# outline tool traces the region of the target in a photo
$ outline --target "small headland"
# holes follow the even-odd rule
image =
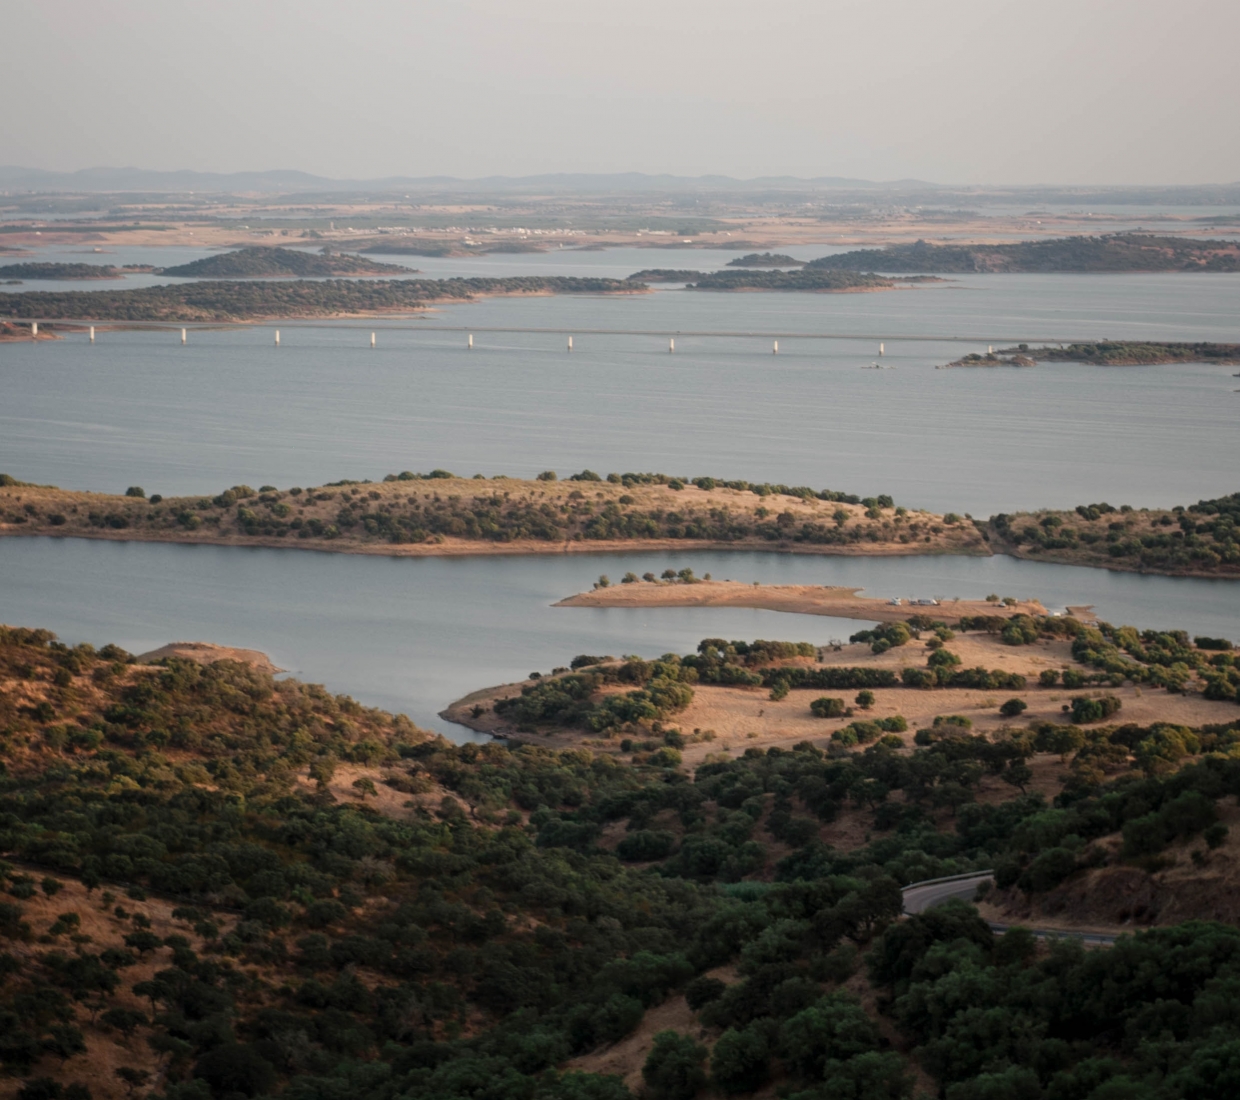
[[[204,642],[173,642],[135,657],[136,662],[143,664],[153,664],[172,658],[189,660],[204,666],[213,664],[219,661],[230,661],[249,666],[257,671],[272,674],[284,671],[276,666],[265,653],[255,650],[225,646]]]
[[[986,525],[988,541],[993,551],[1020,558],[1099,567],[1120,571],[1221,578],[1240,578],[1240,492],[1171,509],[1136,509],[1128,505],[1114,506],[1106,502],[1077,505],[1075,509],[994,515]]]

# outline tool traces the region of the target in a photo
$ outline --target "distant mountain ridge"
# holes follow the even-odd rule
[[[536,189],[564,193],[647,192],[685,192],[832,191],[861,196],[900,196],[902,202],[955,200],[980,203],[988,201],[1049,204],[1089,202],[1198,205],[1240,204],[1240,182],[1174,186],[1140,185],[1083,186],[1065,185],[953,185],[910,179],[879,181],[839,176],[801,177],[782,175],[742,179],[719,174],[688,176],[634,172],[612,173],[550,173],[525,176],[495,175],[471,179],[445,175],[384,177],[372,179],[335,179],[289,168],[228,173],[101,166],[66,172],[16,166],[0,166],[0,191],[104,193],[113,192],[293,193],[406,192],[466,192],[519,193]]]
[[[571,191],[644,190],[835,187],[874,189],[908,187],[933,188],[938,185],[918,180],[879,182],[843,177],[820,177],[804,179],[787,175],[742,180],[720,175],[685,177],[668,174],[624,173],[555,173],[516,177],[494,176],[468,179],[444,175],[420,177],[396,176],[365,180],[328,178],[296,170],[278,170],[217,173],[188,170],[165,171],[135,168],[97,167],[68,172],[0,165],[0,190],[24,189],[80,192],[107,191],[286,191],[309,192],[411,188],[418,190],[522,190],[534,187]]]

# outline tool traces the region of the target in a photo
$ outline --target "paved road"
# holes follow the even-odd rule
[[[993,871],[988,870],[968,875],[954,876],[911,884],[903,889],[904,909],[905,914],[918,914],[954,898],[972,902],[980,883],[993,881]]]
[[[967,901],[973,901],[979,884],[993,881],[993,872],[989,870],[975,873],[913,883],[903,889],[904,911],[908,915],[918,914],[956,898]],[[1079,939],[1083,944],[1091,946],[1112,946],[1116,939],[1115,935],[1093,932],[1035,928],[1030,930],[1039,938],[1069,937]],[[992,931],[1002,935],[1012,926],[988,921]]]

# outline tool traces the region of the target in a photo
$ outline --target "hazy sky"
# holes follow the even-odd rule
[[[59,170],[104,165],[223,171],[293,167],[333,177],[519,175],[554,171],[918,178],[943,182],[1195,183],[1240,181],[1240,98],[1234,53],[1240,37],[1240,0],[626,0],[606,4],[581,0],[8,0],[4,7],[5,56],[0,68],[0,162]]]

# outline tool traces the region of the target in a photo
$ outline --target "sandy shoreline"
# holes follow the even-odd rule
[[[967,553],[948,549],[924,550],[916,545],[830,545],[770,542],[762,539],[723,541],[677,539],[577,540],[558,542],[526,539],[503,542],[445,537],[442,542],[413,544],[367,543],[341,539],[209,535],[197,532],[113,530],[101,529],[58,534],[55,528],[31,529],[28,525],[0,524],[0,538],[14,537],[72,538],[111,541],[301,550],[392,557],[514,556],[709,551],[753,552],[850,557],[965,556],[991,556],[987,553]]]

